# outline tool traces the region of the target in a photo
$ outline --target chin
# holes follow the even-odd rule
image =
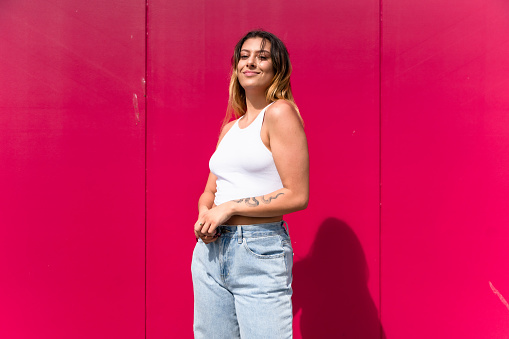
[[[262,84],[247,82],[239,82],[240,84],[244,89],[245,90],[257,89],[261,90],[265,90],[270,86],[267,84]]]

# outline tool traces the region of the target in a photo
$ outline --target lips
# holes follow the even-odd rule
[[[244,75],[249,76],[257,75],[260,73],[258,72],[250,71],[247,71],[243,72]]]

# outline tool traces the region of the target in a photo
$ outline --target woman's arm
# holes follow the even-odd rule
[[[203,225],[201,233],[210,235],[215,233],[215,229],[234,215],[238,215],[250,217],[268,217],[279,216],[307,208],[309,193],[309,160],[307,142],[301,121],[294,107],[288,102],[282,100],[275,103],[268,109],[265,115],[265,122],[268,129],[270,148],[283,185],[281,189],[266,195],[257,197],[247,197],[243,199],[227,202],[211,209],[202,215],[200,221]]]
[[[216,190],[216,182],[217,178],[214,174],[210,173],[208,178],[204,192],[201,195],[198,202],[198,209],[199,215],[211,209],[213,206]]]
[[[217,239],[213,237],[213,234],[209,235],[201,233],[202,224],[201,226],[200,223],[203,218],[204,214],[210,210],[214,206],[214,202],[216,190],[216,182],[217,178],[214,174],[210,173],[208,178],[204,192],[201,195],[198,202],[198,213],[199,211],[198,219],[195,223],[194,229],[196,238],[201,238],[205,243],[209,243]]]
[[[206,244],[217,239],[213,238],[213,234],[206,235],[201,232],[200,231],[203,225],[200,225],[202,219],[204,214],[214,207],[215,194],[217,190],[216,186],[217,176],[212,173],[209,173],[208,179],[203,193],[201,195],[198,202],[198,219],[195,224],[195,236],[201,238]],[[218,146],[224,136],[229,130],[232,127],[234,122],[229,122],[222,130],[219,139]]]

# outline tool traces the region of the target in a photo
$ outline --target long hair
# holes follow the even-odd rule
[[[237,66],[239,62],[242,47],[245,41],[251,38],[262,38],[260,50],[263,50],[267,41],[271,44],[270,54],[274,71],[274,76],[271,83],[267,89],[265,94],[268,102],[273,102],[282,99],[289,101],[296,109],[300,118],[300,113],[295,103],[291,89],[290,77],[292,70],[288,52],[282,41],[273,34],[262,30],[254,30],[249,32],[236,44],[231,61],[231,75],[229,89],[229,95],[228,106],[225,118],[223,122],[223,128],[233,117],[238,118],[244,115],[247,109],[245,91],[240,84],[238,78]]]

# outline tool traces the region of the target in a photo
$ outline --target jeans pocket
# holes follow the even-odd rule
[[[278,234],[273,236],[249,238],[243,238],[243,244],[248,253],[258,258],[265,259],[279,258],[285,256],[285,250],[280,236]]]
[[[288,283],[291,285],[292,278],[293,258],[293,247],[292,247],[290,238],[285,234],[285,237],[283,237],[282,242],[283,247],[285,252],[285,258],[284,256],[285,261],[285,265],[287,270],[287,272],[289,279]]]

